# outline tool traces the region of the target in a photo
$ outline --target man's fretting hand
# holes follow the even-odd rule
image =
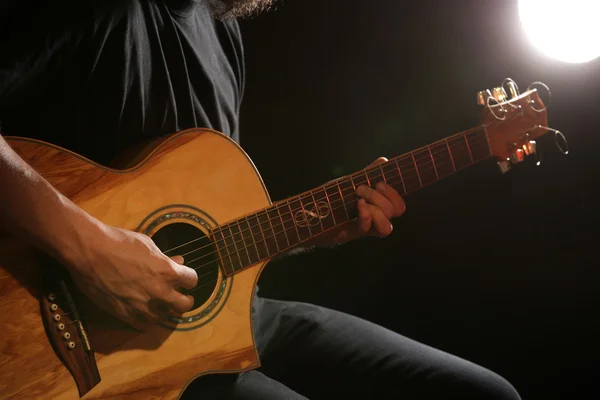
[[[375,236],[384,237],[390,235],[393,229],[391,219],[402,215],[406,210],[404,201],[397,191],[389,185],[382,182],[378,182],[373,189],[365,185],[361,185],[356,189],[356,193],[359,198],[357,204],[358,218],[355,220],[342,225],[314,239],[311,244],[322,246],[339,244],[364,237],[369,236]],[[368,166],[373,166],[388,161],[385,157],[381,157]]]

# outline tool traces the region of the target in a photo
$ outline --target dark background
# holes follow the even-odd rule
[[[366,166],[378,156],[395,156],[480,123],[476,92],[500,85],[505,77],[512,77],[523,89],[538,79],[551,86],[553,98],[548,113],[550,126],[563,131],[569,140],[570,152],[566,157],[559,152],[550,133],[538,142],[543,161],[538,168],[530,159],[502,177],[492,159],[407,197],[407,210],[388,239],[368,239],[331,250],[315,251],[270,264],[260,280],[261,295],[312,302],[359,315],[415,339],[466,358],[499,372],[513,383],[525,399],[572,399],[581,397],[586,388],[595,392],[599,357],[596,340],[600,331],[596,316],[600,297],[598,277],[598,171],[595,160],[599,147],[600,97],[600,59],[586,64],[567,64],[547,59],[533,48],[520,27],[516,1],[468,0],[421,1],[287,0],[273,11],[242,23],[246,46],[247,86],[242,115],[242,144],[257,165],[274,200],[285,198]]]

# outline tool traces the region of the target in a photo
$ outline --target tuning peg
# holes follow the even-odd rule
[[[497,87],[492,90],[492,95],[494,98],[498,103],[502,103],[506,101],[507,100],[507,96],[506,92],[503,87]]]
[[[491,94],[490,90],[482,90],[484,91],[479,91],[477,94],[477,101],[478,105],[485,106],[487,106],[489,97],[492,97],[492,92]]]
[[[537,146],[536,141],[532,140],[529,141],[529,142],[523,145],[523,149],[526,155],[536,154]]]
[[[510,165],[509,160],[502,160],[504,161],[499,161],[497,164],[499,168],[501,173],[504,174],[508,172],[511,168],[511,163]]]
[[[517,85],[511,78],[507,79],[507,84],[511,97],[511,99],[516,98],[519,96],[519,90]]]
[[[520,163],[520,162],[524,161],[525,153],[523,150],[524,149],[516,149],[510,156],[510,161],[514,164]]]

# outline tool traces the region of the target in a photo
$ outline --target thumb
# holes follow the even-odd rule
[[[170,257],[171,259],[172,260],[178,264],[183,265],[184,261],[184,258],[182,256],[178,255]]]
[[[389,160],[385,157],[380,157],[378,158],[370,164],[369,163],[369,167],[372,166],[384,163],[388,161]]]

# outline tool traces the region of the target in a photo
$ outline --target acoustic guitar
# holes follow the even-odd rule
[[[132,158],[134,164],[124,169],[108,168],[62,148],[29,138],[6,137],[8,144],[49,182],[81,208],[107,224],[147,234],[166,255],[183,255],[187,265],[197,270],[198,285],[189,292],[196,299],[192,310],[183,314],[170,314],[163,322],[140,334],[93,305],[72,283],[64,268],[47,256],[5,233],[0,238],[0,398],[5,399],[166,399],[177,399],[192,380],[203,374],[243,372],[260,366],[251,324],[252,302],[258,278],[265,265],[275,256],[356,217],[356,186],[386,181],[404,196],[486,159],[495,158],[504,172],[536,150],[535,139],[548,132],[546,108],[536,87],[520,93],[511,79],[507,85],[478,93],[478,103],[483,107],[481,124],[380,164],[339,178],[301,194],[273,203],[255,166],[245,152],[227,136],[209,129],[189,129],[172,135]]]

